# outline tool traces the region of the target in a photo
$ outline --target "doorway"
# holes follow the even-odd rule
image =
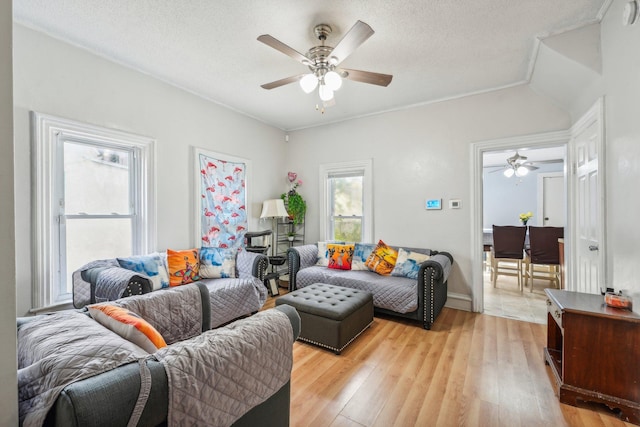
[[[521,218],[524,214],[532,217],[527,221],[528,225],[541,227],[552,225],[564,227],[566,214],[564,166],[566,155],[566,146],[561,145],[550,147],[528,147],[512,148],[483,152],[483,234],[488,240],[485,244],[485,249],[491,240],[493,225],[504,226],[522,226]],[[544,280],[534,279],[521,289],[517,278],[512,275],[497,275],[493,281],[490,265],[485,265],[483,276],[484,313],[491,315],[538,323],[546,323],[546,309],[544,288],[553,285]],[[517,270],[517,264],[504,262],[500,264],[505,267],[510,264],[513,269]]]
[[[485,192],[484,183],[489,172],[485,173],[485,154],[499,152],[503,157],[503,162],[518,150],[522,151],[555,147],[561,147],[565,154],[564,159],[566,159],[566,149],[570,136],[569,131],[560,131],[541,134],[487,141],[476,143],[471,146],[473,165],[472,185],[473,189],[471,200],[475,210],[472,221],[472,248],[473,292],[472,310],[478,312],[483,312],[485,305],[485,296],[484,287],[485,271],[483,259],[484,236],[483,231],[493,225],[489,222],[485,224]],[[499,225],[518,225],[519,215],[524,207],[516,206],[508,203],[502,204],[501,215],[507,210],[511,212],[497,221]],[[501,177],[505,180],[514,178],[521,181],[510,181],[513,187],[526,184],[522,177],[515,174],[505,173],[506,166],[502,165],[503,169],[497,168],[498,172],[492,172],[491,176]],[[534,201],[526,211],[537,212],[537,202]],[[541,225],[540,218],[535,218],[529,225]],[[500,200],[509,202],[509,198],[503,196]],[[532,198],[537,201],[536,191],[535,189]],[[531,293],[525,287],[524,293]],[[513,284],[513,288],[517,289],[517,284]],[[503,155],[509,153],[508,157]],[[521,295],[518,289],[518,296]]]

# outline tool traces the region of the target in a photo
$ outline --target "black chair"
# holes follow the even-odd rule
[[[491,279],[495,288],[498,275],[513,276],[518,278],[518,286],[521,292],[523,290],[522,271],[522,263],[524,256],[524,251],[526,232],[526,227],[518,226],[499,226],[493,225],[493,243],[491,251],[492,258],[491,265]]]
[[[538,279],[547,280],[554,284],[558,288],[562,288],[560,270],[560,256],[558,239],[564,237],[564,227],[539,227],[529,226],[529,247],[526,252],[525,267],[525,285],[529,286],[529,279],[531,279],[530,292],[533,292],[533,278]]]

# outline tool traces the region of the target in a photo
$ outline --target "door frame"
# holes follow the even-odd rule
[[[537,217],[542,219],[542,222],[539,223],[539,226],[544,226],[544,179],[547,178],[562,177],[563,179],[565,201],[565,205],[568,205],[567,200],[567,190],[568,190],[566,173],[562,172],[545,172],[537,174],[537,211],[536,213]],[[564,226],[566,229],[569,208],[565,208],[564,212],[564,216],[563,220]],[[565,151],[565,158],[567,157],[567,153]],[[567,169],[565,166],[565,172]]]
[[[537,148],[564,146],[567,158],[565,162],[565,175],[567,175],[567,165],[572,163],[572,154],[568,147],[571,135],[569,130],[559,131],[489,140],[472,143],[470,148],[471,170],[471,193],[470,202],[473,210],[471,217],[471,231],[470,254],[472,270],[472,311],[482,313],[484,304],[483,280],[483,156],[485,152],[510,149]]]

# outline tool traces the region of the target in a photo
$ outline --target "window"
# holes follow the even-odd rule
[[[322,197],[321,204],[324,218],[320,221],[321,233],[324,239],[353,242],[371,242],[373,234],[372,201],[372,164],[371,160],[353,162],[321,165],[320,170],[320,181],[323,188],[321,192]]]
[[[35,266],[33,297],[33,306],[35,310],[70,302],[72,289],[71,273],[90,261],[149,252],[156,242],[152,242],[154,219],[151,211],[153,190],[152,160],[154,141],[147,138],[40,114],[32,113],[35,129],[34,145],[35,159],[34,176],[35,240],[33,245]]]

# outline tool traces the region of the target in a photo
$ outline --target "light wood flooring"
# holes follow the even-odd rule
[[[549,369],[544,363],[542,353],[546,340],[546,325],[445,308],[430,331],[424,330],[416,323],[388,317],[376,317],[372,326],[338,355],[306,343],[296,342],[293,349],[294,359],[291,394],[291,426],[327,426],[336,427],[383,426],[528,426],[632,426],[606,413],[599,406],[586,409],[560,404],[553,392]],[[264,309],[273,307],[275,298],[269,298]]]

